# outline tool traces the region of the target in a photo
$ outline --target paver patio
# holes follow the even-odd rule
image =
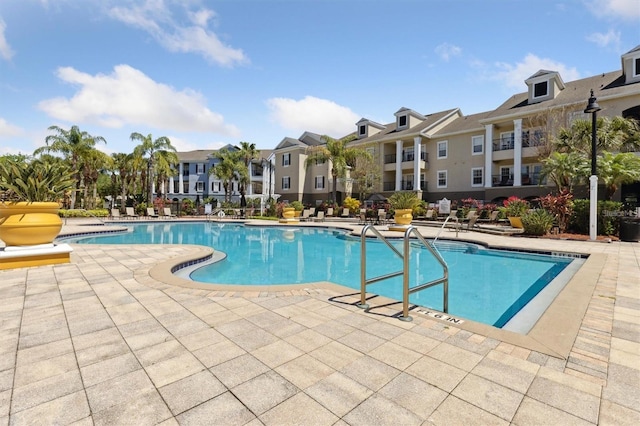
[[[435,424],[568,424],[635,425],[640,423],[640,243],[615,242],[611,243],[544,240],[466,232],[458,237],[492,245],[596,254],[603,260],[593,268],[595,287],[589,293],[565,358],[560,358],[539,347],[537,335],[505,338],[499,333],[486,333],[487,327],[459,327],[425,315],[413,314],[413,322],[403,322],[391,316],[400,310],[400,304],[365,312],[353,305],[359,299],[351,289],[328,285],[256,290],[188,288],[173,284],[173,277],[162,278],[161,269],[176,259],[192,257],[202,249],[178,245],[110,246],[74,245],[71,264],[0,271],[0,425],[45,424],[216,424],[232,425]],[[421,227],[423,235],[432,237],[437,230]],[[85,227],[66,226],[63,232],[74,233]],[[455,233],[445,231],[444,238],[455,238]]]

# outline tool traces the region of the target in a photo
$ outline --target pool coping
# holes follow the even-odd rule
[[[445,324],[461,329],[558,358],[567,359],[574,343],[607,257],[605,254],[591,253],[527,334],[522,334],[498,328],[485,324],[466,319],[461,323],[441,319]],[[192,264],[199,259],[209,259],[214,255],[215,249],[209,247],[193,245],[192,253],[161,262],[150,268],[149,274],[154,279],[168,285],[211,291],[223,291],[232,293],[245,292],[273,292],[312,289],[327,289],[345,296],[354,295],[354,289],[330,282],[320,282],[300,284],[272,285],[232,285],[203,283],[182,278],[175,275],[174,271],[183,265]],[[403,302],[378,296],[381,305],[390,306],[398,303],[400,312]],[[411,315],[426,315],[413,309]],[[373,296],[371,292],[366,296]],[[488,244],[477,242],[484,245]]]

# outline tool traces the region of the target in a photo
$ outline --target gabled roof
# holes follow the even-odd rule
[[[384,129],[372,136],[360,139],[354,142],[360,144],[390,140],[395,140],[412,136],[424,135],[432,128],[443,120],[455,114],[459,114],[460,112],[459,108],[455,108],[423,116],[424,117],[424,121],[417,125],[410,128],[397,131],[396,122],[391,123],[384,125]]]
[[[218,151],[213,149],[200,149],[202,150],[197,150],[182,152],[176,152],[179,162],[207,162],[209,158],[213,153]]]
[[[476,131],[484,133],[485,128],[483,124],[480,123],[480,120],[485,119],[492,112],[490,111],[483,112],[464,116],[461,116],[431,136],[434,138],[438,138],[463,133],[468,133]]]
[[[553,79],[557,82],[559,89],[564,89],[565,85],[559,73],[556,71],[544,70],[542,69],[537,72],[524,81],[527,85],[536,80],[540,80],[540,77],[549,76],[553,77]]]
[[[273,149],[276,150],[293,147],[301,147],[303,148],[307,146],[299,140],[294,138],[288,137],[286,137],[282,139],[282,141]]]
[[[425,120],[427,118],[426,117],[411,109],[410,108],[402,107],[395,113],[394,114],[396,117],[405,113],[407,113],[421,120]]]
[[[500,118],[516,118],[552,108],[582,104],[586,105],[592,88],[597,98],[625,96],[630,93],[640,94],[640,84],[635,84],[624,85],[624,78],[621,70],[617,70],[578,80],[565,83],[565,88],[555,98],[533,104],[528,104],[528,92],[523,92],[512,96],[496,109],[490,112],[486,118],[482,120],[482,124],[493,122]]]
[[[373,127],[380,129],[384,129],[386,127],[385,126],[376,122],[365,118],[361,118],[356,124],[356,126],[359,126],[363,124],[367,124]]]

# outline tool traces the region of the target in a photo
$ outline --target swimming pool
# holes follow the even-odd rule
[[[256,227],[237,224],[201,223],[159,223],[130,225],[130,232],[98,236],[73,238],[70,242],[87,244],[195,244],[209,246],[227,254],[223,260],[200,267],[190,273],[190,279],[206,283],[246,285],[264,285],[306,283],[329,281],[358,290],[360,286],[360,239],[348,236],[345,232],[323,228],[279,226]],[[488,249],[480,245],[459,242],[437,241],[436,246],[449,266],[449,314],[495,326],[502,327],[545,287],[568,267],[574,259],[537,254]],[[382,242],[372,241],[367,244],[367,277],[379,276],[402,269],[402,262]],[[417,244],[412,244],[410,260],[410,283],[423,283],[441,276],[442,269],[428,251]],[[442,286],[436,286],[411,295],[410,300],[414,304],[442,311]],[[402,278],[398,277],[367,286],[367,291],[397,300],[402,300]]]

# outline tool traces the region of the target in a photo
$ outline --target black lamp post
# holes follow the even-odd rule
[[[584,112],[592,114],[592,130],[591,153],[591,175],[589,179],[590,193],[590,222],[589,230],[590,240],[596,241],[597,237],[597,186],[598,180],[596,172],[597,137],[596,131],[597,129],[597,112],[601,110],[594,95],[593,89],[592,89],[588,100],[588,104]]]

